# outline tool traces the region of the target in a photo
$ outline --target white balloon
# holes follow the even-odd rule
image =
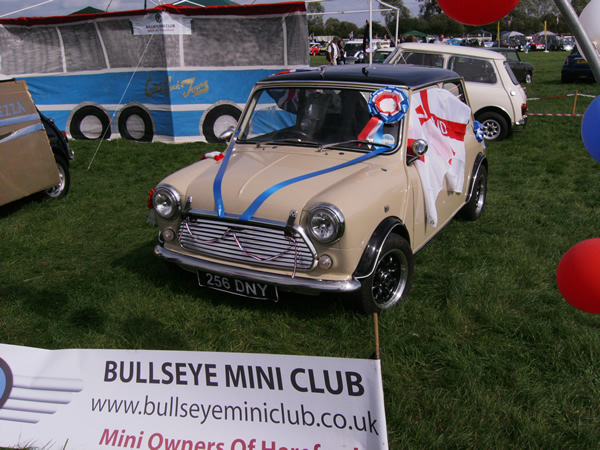
[[[598,50],[600,46],[600,0],[591,0],[583,10],[579,18],[581,24],[589,38]]]

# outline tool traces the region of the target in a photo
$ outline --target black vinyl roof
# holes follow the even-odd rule
[[[456,79],[461,77],[456,72],[441,68],[403,64],[394,65],[390,64],[349,64],[347,65],[325,66],[281,72],[270,76],[260,81],[266,82],[279,81],[325,81],[344,82],[367,83],[405,86],[408,87],[417,87],[441,81]]]

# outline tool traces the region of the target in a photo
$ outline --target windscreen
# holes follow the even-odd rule
[[[370,151],[370,146],[364,143],[381,143],[393,149],[401,139],[400,133],[402,120],[391,123],[385,123],[374,120],[369,108],[369,102],[372,92],[353,89],[319,89],[303,87],[287,87],[279,89],[271,88],[257,91],[247,114],[248,119],[243,121],[238,140],[242,142],[267,143],[313,146],[337,144],[344,148],[359,151]]]

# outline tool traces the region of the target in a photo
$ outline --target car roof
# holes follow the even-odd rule
[[[442,44],[424,43],[401,43],[398,47],[404,50],[417,51],[433,53],[439,53],[460,55],[492,59],[505,59],[505,56],[493,51],[470,47],[458,46]]]
[[[281,72],[265,78],[260,82],[285,81],[325,81],[363,83],[406,86],[407,87],[418,87],[441,81],[460,79],[458,74],[450,70],[434,67],[423,66],[378,64],[374,65],[362,64],[349,64],[347,65],[324,66]]]

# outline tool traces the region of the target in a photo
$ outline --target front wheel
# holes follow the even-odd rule
[[[463,218],[470,221],[474,221],[480,218],[484,209],[487,192],[487,169],[483,166],[481,166],[475,178],[471,195],[470,200],[465,204],[461,210],[461,214]]]
[[[532,74],[531,72],[527,72],[525,78],[525,80],[526,84],[530,84],[532,81]]]
[[[407,297],[411,287],[414,271],[414,256],[408,242],[398,235],[390,234],[387,238],[381,250],[372,273],[365,278],[361,279],[361,288],[356,294],[356,302],[359,309],[366,314],[376,313],[389,308]]]
[[[481,124],[484,131],[484,138],[488,141],[499,141],[504,139],[508,136],[509,128],[507,121],[502,115],[494,112],[488,112],[481,114],[476,118]]]
[[[69,190],[70,186],[70,175],[69,171],[68,162],[64,158],[60,156],[55,154],[54,156],[59,174],[60,181],[57,185],[47,189],[43,193],[43,197],[46,198],[60,199],[66,196]]]

